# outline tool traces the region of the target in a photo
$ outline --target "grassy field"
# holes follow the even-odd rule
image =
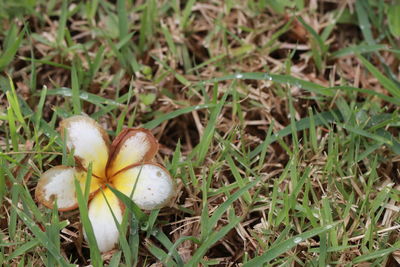
[[[342,266],[400,266],[400,145],[399,140],[400,112],[400,1],[267,0],[250,1],[178,1],[122,1],[0,0],[0,238],[0,266],[102,266]],[[126,217],[122,224],[119,246],[111,252],[100,254],[94,242],[84,241],[83,228],[90,227],[79,211],[61,212],[44,207],[35,200],[34,193],[40,175],[54,165],[74,163],[57,131],[60,120],[76,114],[86,114],[100,123],[112,139],[126,127],[143,127],[151,130],[161,145],[155,161],[166,165],[177,185],[177,194],[168,207],[148,212],[139,211],[125,199]],[[87,212],[87,204],[81,194],[80,209]]]

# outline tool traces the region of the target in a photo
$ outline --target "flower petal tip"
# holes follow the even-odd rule
[[[115,221],[114,216],[118,223],[121,223],[123,215],[123,210],[119,200],[112,192],[110,189],[106,188],[101,192],[97,193],[89,205],[89,218],[92,225],[94,234],[96,239],[99,250],[103,253],[111,250],[115,247],[118,242],[119,235],[119,231]],[[86,234],[84,235],[87,240]],[[109,208],[108,203],[110,206]]]
[[[92,172],[95,176],[105,178],[105,167],[107,163],[109,155],[109,146],[110,142],[107,134],[103,128],[95,121],[89,117],[80,115],[65,119],[60,122],[60,128],[61,134],[66,143],[68,150],[74,152],[74,155],[78,162],[78,165],[82,165],[86,170],[91,162],[93,163],[92,168]]]

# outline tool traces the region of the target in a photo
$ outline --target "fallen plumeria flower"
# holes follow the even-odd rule
[[[105,199],[106,198],[119,224],[123,218],[124,207],[122,203],[106,185],[112,186],[129,197],[142,209],[149,210],[162,207],[168,204],[175,191],[174,183],[169,173],[163,166],[149,162],[155,155],[158,150],[158,143],[150,131],[141,128],[137,129],[124,129],[111,144],[105,130],[92,119],[86,116],[74,116],[64,120],[60,124],[60,131],[69,151],[73,151],[77,167],[56,166],[43,173],[39,180],[35,193],[36,200],[51,209],[56,199],[59,211],[69,211],[78,207],[74,182],[75,176],[79,182],[83,191],[86,183],[88,165],[92,162],[92,176],[90,190],[89,216],[100,251],[105,252],[113,249],[118,241],[118,229]]]

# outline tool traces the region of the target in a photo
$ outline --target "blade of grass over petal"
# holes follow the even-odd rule
[[[132,266],[131,259],[132,261],[132,255],[129,246],[129,244],[126,238],[126,232],[127,228],[126,221],[130,216],[131,212],[125,212],[123,216],[123,220],[120,224],[114,212],[112,207],[109,202],[102,189],[100,189],[101,194],[103,194],[105,200],[107,205],[107,207],[111,213],[112,216],[115,224],[117,226],[119,234],[119,243],[122,250],[123,251],[126,262],[129,266]]]
[[[101,255],[97,244],[92,225],[89,218],[87,200],[84,192],[82,192],[81,186],[78,180],[75,178],[75,187],[77,200],[80,213],[80,217],[83,227],[85,231],[90,248],[90,257],[94,266],[103,266]]]
[[[147,221],[148,219],[148,215],[147,215],[142,211],[140,209],[132,200],[132,199],[127,196],[116,189],[112,187],[107,184],[106,186],[121,200],[126,207],[127,208],[134,214],[136,219],[141,223]]]

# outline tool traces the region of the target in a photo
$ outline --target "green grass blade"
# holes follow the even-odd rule
[[[365,53],[369,53],[389,50],[388,46],[386,45],[379,44],[373,45],[363,44],[359,44],[361,45],[357,45],[346,47],[332,53],[331,56],[333,58],[345,57],[345,56],[361,54]]]
[[[15,119],[14,114],[11,107],[8,107],[7,109],[9,128],[11,139],[12,146],[14,151],[18,151],[19,150],[18,147],[19,142],[18,139],[18,134],[16,128]]]
[[[180,24],[182,29],[185,29],[187,25],[190,15],[192,12],[193,5],[195,4],[196,0],[190,0],[188,1],[187,1],[184,9],[182,13],[182,15],[180,19]]]
[[[140,222],[143,222],[148,220],[148,216],[142,211],[140,209],[132,200],[132,199],[127,196],[116,189],[112,187],[107,184],[107,187],[123,202],[127,209],[128,209],[134,214],[136,219]]]
[[[371,261],[371,260],[380,258],[380,259],[386,256],[391,253],[400,249],[400,242],[396,242],[392,247],[375,251],[371,252],[364,255],[359,256],[353,259],[353,261],[352,261],[354,264],[359,263]]]
[[[232,204],[235,201],[244,194],[251,188],[255,186],[257,184],[258,180],[256,180],[249,183],[245,186],[241,188],[233,194],[227,198],[227,200],[220,205],[214,212],[212,216],[210,218],[208,222],[208,227],[210,230],[216,225],[218,221],[228,209]]]
[[[325,111],[327,112],[323,112],[315,114],[314,115],[314,122],[315,126],[318,126],[326,124],[324,123],[336,122],[338,118],[341,118],[337,111]],[[290,125],[276,133],[272,135],[272,136],[268,141],[268,145],[290,134],[292,130],[291,125]],[[296,122],[296,128],[299,132],[310,127],[310,119],[311,118],[307,117]],[[256,147],[253,151],[251,151],[249,157],[253,158],[257,155],[262,151],[262,147],[266,144],[260,144],[260,145]]]
[[[391,80],[385,76],[373,65],[366,59],[362,56],[358,54],[358,57],[366,68],[376,77],[379,81],[391,94],[397,98],[400,98],[400,88]]]
[[[196,251],[188,263],[186,263],[186,266],[190,266],[195,267],[199,264],[202,258],[210,247],[221,239],[227,234],[240,222],[242,218],[240,217],[236,217],[218,231],[213,231],[206,239]]]
[[[72,101],[73,110],[75,115],[79,115],[83,112],[81,111],[80,94],[80,87],[77,73],[76,64],[74,64],[72,68],[71,73]]]
[[[1,71],[9,65],[12,61],[21,45],[23,38],[25,34],[25,27],[20,33],[16,39],[11,40],[11,37],[9,41],[13,42],[12,45],[8,45],[1,55],[0,56],[0,71]],[[8,33],[10,34],[11,33],[13,28],[10,29]]]
[[[206,81],[207,82],[213,82],[211,83],[230,80],[237,79],[241,79],[246,80],[244,79],[255,80],[267,80],[282,84],[295,86],[305,90],[326,96],[334,96],[334,91],[317,84],[299,79],[288,75],[281,75],[271,74],[259,72],[255,72],[253,73],[244,73],[232,74],[217,78]]]
[[[282,254],[288,251],[299,244],[301,242],[307,239],[324,233],[330,230],[338,224],[336,223],[331,224],[313,229],[306,232],[298,235],[280,243],[272,245],[270,249],[263,253],[263,255],[257,257],[244,264],[243,267],[261,266],[280,256]]]
[[[143,128],[152,129],[153,129],[165,121],[170,120],[181,115],[192,112],[194,110],[207,109],[212,108],[216,106],[215,104],[202,104],[200,105],[187,107],[180,109],[174,111],[170,113],[162,115],[154,119],[153,120],[142,125]]]
[[[224,105],[229,93],[229,90],[227,90],[220,101],[219,102],[212,111],[207,126],[204,130],[203,135],[199,143],[196,147],[192,152],[189,158],[193,158],[195,154],[197,158],[196,161],[196,165],[201,165],[205,158],[213,139],[218,117]]]
[[[365,39],[369,45],[374,45],[375,41],[372,34],[371,28],[371,24],[368,17],[368,13],[366,9],[365,5],[369,5],[367,1],[356,1],[355,3],[355,7],[358,19],[360,29]]]
[[[19,256],[28,253],[28,251],[34,248],[40,244],[40,241],[36,238],[34,239],[29,241],[23,244],[19,247],[14,250],[6,259],[6,261],[10,261]]]
[[[59,47],[60,45],[61,47],[63,40],[64,42],[66,25],[68,13],[68,2],[67,0],[63,0],[62,3],[60,12],[61,12],[60,20],[58,25],[58,29],[56,38],[56,42]]]
[[[32,232],[37,238],[40,242],[52,255],[61,266],[69,266],[66,261],[62,256],[62,255],[58,253],[58,249],[52,241],[48,237],[45,232],[43,232],[35,222],[28,216],[23,212],[16,207],[14,205],[13,208],[16,212],[20,218],[25,224]]]
[[[92,225],[89,218],[87,201],[80,185],[79,181],[75,178],[75,187],[81,221],[86,234],[87,238],[90,248],[90,256],[93,265],[97,267],[103,265],[101,256],[94,233]]]

